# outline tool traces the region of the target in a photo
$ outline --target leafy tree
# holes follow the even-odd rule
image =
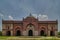
[[[58,35],[60,35],[60,32],[58,32]]]
[[[2,31],[0,31],[0,36],[2,36]]]

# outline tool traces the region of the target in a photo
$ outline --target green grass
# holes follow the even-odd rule
[[[30,37],[32,36],[28,37],[30,36],[0,36],[0,40],[60,40],[60,38],[56,37],[44,37],[36,36]]]

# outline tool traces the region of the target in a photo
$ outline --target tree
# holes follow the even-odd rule
[[[60,35],[60,31],[59,30],[58,35]]]
[[[0,36],[2,36],[2,31],[0,31]]]

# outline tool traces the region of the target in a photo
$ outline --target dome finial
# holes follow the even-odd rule
[[[31,17],[32,16],[31,12],[29,16]]]

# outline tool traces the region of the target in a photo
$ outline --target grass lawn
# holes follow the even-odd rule
[[[56,37],[44,37],[36,36],[38,37],[34,36],[33,37],[29,36],[31,37],[25,36],[0,36],[0,40],[60,40],[60,38]]]

